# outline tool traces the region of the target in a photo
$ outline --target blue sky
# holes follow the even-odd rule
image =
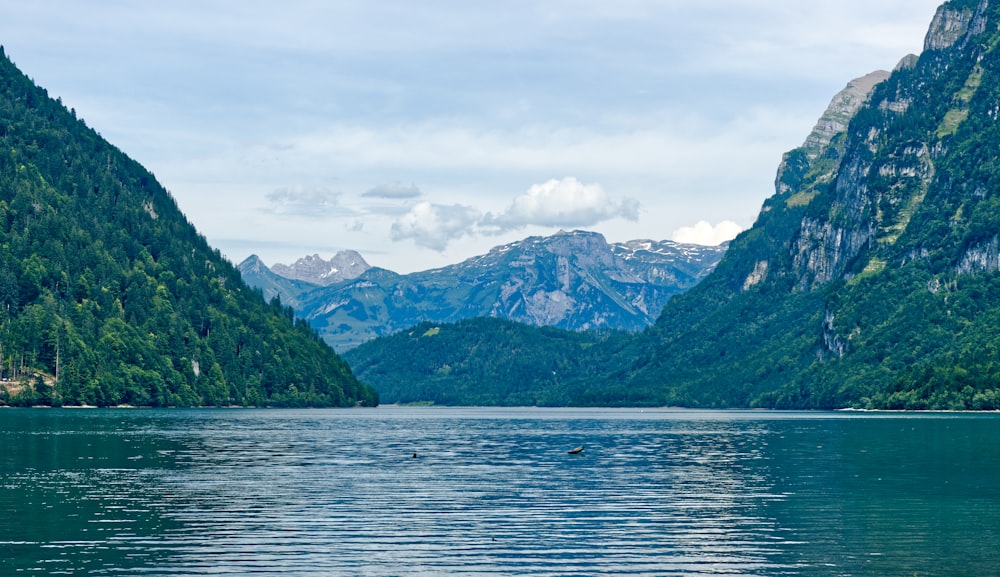
[[[196,1],[41,1],[9,3],[0,22],[0,43],[18,66],[113,143],[151,170],[207,239],[235,263],[256,252],[270,265],[315,253],[327,258],[339,249],[358,249],[371,264],[406,273],[450,264],[526,236],[577,228],[599,231],[613,242],[641,238],[717,242],[752,224],[763,200],[773,193],[773,178],[782,153],[801,144],[833,95],[852,79],[877,69],[890,69],[906,54],[919,52],[938,0],[833,1],[513,0],[502,2],[370,0]]]

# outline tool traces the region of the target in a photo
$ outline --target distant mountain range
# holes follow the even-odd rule
[[[385,402],[430,402],[450,404],[669,405],[724,407],[1000,410],[1000,48],[1000,4],[983,0],[952,0],[939,7],[928,30],[921,56],[905,56],[893,72],[879,72],[853,81],[835,99],[802,146],[786,154],[777,172],[775,194],[765,201],[754,226],[734,239],[717,268],[694,288],[670,300],[656,324],[641,333],[625,335],[561,334],[557,331],[476,319],[453,324],[425,325],[362,345],[344,355],[360,378],[386,393]]]
[[[329,344],[342,351],[423,322],[452,322],[473,317],[492,317],[512,320],[535,326],[548,326],[571,330],[604,329],[640,330],[654,323],[669,298],[692,287],[717,265],[727,246],[710,247],[663,241],[641,240],[609,244],[601,234],[575,230],[546,237],[533,237],[494,248],[488,253],[451,266],[404,275],[369,266],[356,251],[343,251],[327,262],[317,255],[297,260],[292,266],[277,264],[269,268],[255,255],[238,265],[245,282],[263,291],[268,300],[277,296],[311,324]]]

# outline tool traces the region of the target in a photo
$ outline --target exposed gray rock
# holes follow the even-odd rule
[[[358,252],[351,250],[338,251],[329,261],[324,260],[317,254],[301,258],[291,265],[287,265],[279,263],[272,266],[271,270],[275,273],[286,278],[305,281],[322,286],[328,286],[346,280],[357,278],[371,267]]]
[[[908,54],[901,59],[894,68],[894,71],[906,70],[915,67],[920,58],[914,54]]]
[[[957,273],[962,274],[973,274],[987,272],[995,272],[1000,271],[1000,236],[994,236],[992,239],[969,248],[962,256],[957,267]]]
[[[861,107],[866,103],[875,87],[890,76],[890,72],[883,70],[878,70],[858,78],[854,79],[832,99],[827,109],[820,118],[812,131],[803,144],[807,157],[812,160],[819,156],[835,136],[845,131],[850,121]]]
[[[876,225],[871,218],[873,200],[868,193],[867,176],[871,169],[871,157],[863,150],[856,150],[842,162],[835,186],[836,198],[830,211],[822,221],[806,216],[802,221],[799,236],[793,247],[793,268],[799,289],[812,289],[824,285],[842,274],[846,264],[853,260],[875,237]]]
[[[826,354],[831,354],[841,359],[845,353],[846,347],[841,337],[837,332],[834,322],[836,317],[833,312],[828,309],[824,312],[823,333],[823,343]]]
[[[976,10],[967,9],[955,9],[946,4],[939,7],[933,19],[925,39],[924,50],[940,50],[949,48],[958,44],[961,48],[968,42],[969,38],[984,33],[986,29],[988,0],[981,0]]]
[[[800,147],[785,154],[777,170],[775,188],[778,195],[799,192],[804,178],[819,164],[829,165],[823,174],[813,178],[814,183],[832,180],[836,171],[836,166],[831,164],[830,156],[837,157],[843,151],[835,150],[831,156],[831,145],[836,137],[842,134],[848,129],[850,121],[864,105],[868,103],[876,86],[888,78],[891,73],[879,70],[853,80],[833,98],[811,132]]]

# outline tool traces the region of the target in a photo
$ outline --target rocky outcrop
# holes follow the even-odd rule
[[[988,0],[980,0],[976,8],[951,6],[955,3],[947,3],[939,7],[926,35],[924,45],[924,50],[941,50],[957,46],[964,49],[970,38],[982,34],[986,31]]]
[[[798,148],[785,154],[777,171],[775,186],[778,195],[792,194],[805,191],[804,183],[808,174],[819,170],[820,174],[813,174],[809,187],[829,182],[835,175],[836,161],[842,151],[842,146],[831,150],[835,138],[846,131],[851,120],[869,100],[875,88],[890,76],[890,72],[879,70],[853,80],[833,98],[802,145]]]
[[[847,266],[874,238],[877,226],[871,218],[873,199],[868,195],[867,177],[871,169],[871,157],[862,150],[853,150],[842,163],[834,187],[835,198],[829,211],[820,218],[808,216],[803,218],[797,240],[793,243],[793,274],[797,280],[796,287],[801,290],[810,290],[826,284],[841,275]]]
[[[742,288],[743,292],[745,292],[760,284],[766,280],[769,266],[768,261],[764,260],[756,262],[752,271],[745,279]]]
[[[853,80],[831,100],[829,105],[802,146],[808,158],[813,161],[825,150],[835,136],[844,132],[847,128],[850,121],[864,104],[868,102],[870,96],[875,87],[890,76],[890,72],[883,70],[878,70]]]
[[[796,252],[794,256],[795,275],[798,280],[796,287],[801,290],[809,290],[825,285],[842,274],[845,264],[853,259],[867,244],[871,237],[871,230],[837,227],[828,222],[807,219],[803,221],[799,239],[796,244]]]
[[[988,241],[978,244],[968,249],[961,258],[956,268],[957,274],[972,274],[988,272],[996,272],[1000,271],[1000,236],[995,236]]]
[[[833,312],[828,309],[824,312],[823,333],[823,350],[825,355],[831,355],[841,359],[844,356],[846,348],[845,343],[838,333],[834,324],[835,316]]]

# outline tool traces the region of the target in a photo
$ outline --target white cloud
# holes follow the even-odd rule
[[[408,212],[396,220],[391,226],[392,240],[413,240],[417,245],[443,251],[451,241],[467,236],[492,236],[533,226],[542,227],[588,227],[617,218],[633,221],[638,220],[639,202],[629,198],[616,200],[609,196],[599,184],[584,184],[572,176],[559,180],[553,179],[541,184],[534,185],[525,193],[515,198],[507,209],[500,214],[484,213],[473,207],[459,204],[449,205],[436,204],[425,201],[413,205]]]
[[[366,197],[388,199],[407,199],[422,197],[422,192],[415,184],[405,185],[398,181],[389,183],[381,184],[360,195]]]
[[[324,188],[309,188],[301,186],[281,187],[268,194],[266,198],[270,204],[263,210],[267,212],[279,215],[317,218],[327,216],[337,211],[339,207],[338,202],[339,194]]]
[[[734,238],[744,229],[735,222],[726,220],[714,226],[706,221],[701,221],[693,226],[679,228],[673,232],[672,239],[676,242],[688,244],[695,244],[709,246],[716,246]]]
[[[585,184],[573,177],[567,177],[560,180],[552,179],[544,183],[534,185],[525,193],[515,198],[507,210],[499,215],[487,214],[483,220],[483,225],[501,230],[512,230],[534,225],[552,227],[586,227],[619,217],[633,221],[638,220],[639,202],[628,197],[619,201],[609,196],[600,184]]]
[[[417,245],[443,252],[451,241],[473,231],[483,214],[471,207],[459,205],[438,205],[424,201],[413,206],[410,211],[394,222],[391,227],[392,240],[397,241],[408,239],[413,240]]]

